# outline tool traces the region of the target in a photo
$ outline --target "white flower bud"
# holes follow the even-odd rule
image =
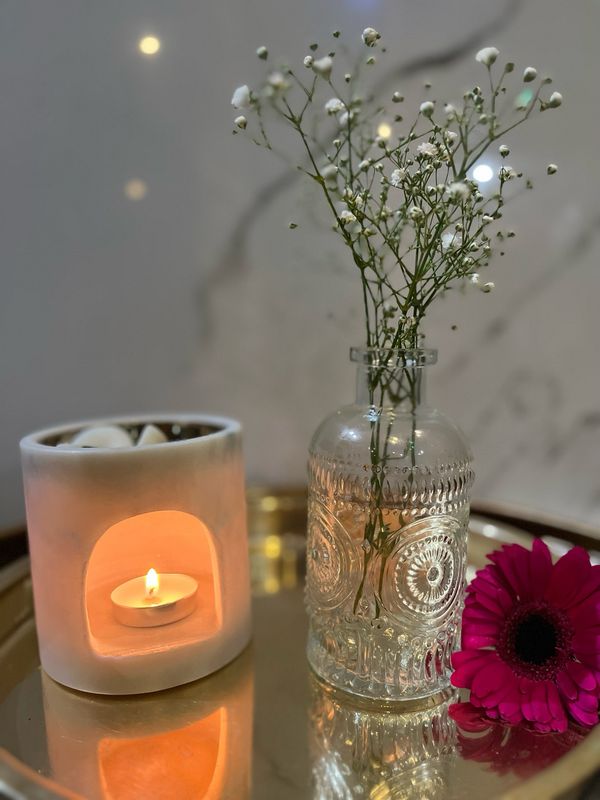
[[[479,279],[480,277],[478,273],[473,273],[473,274],[469,276],[469,279],[472,284],[476,285],[479,283]]]
[[[444,107],[444,112],[450,120],[456,117],[457,113],[456,108],[451,104],[446,104]]]
[[[234,121],[235,125],[239,128],[243,130],[247,127],[247,120],[245,116],[241,115],[237,117],[236,117]]]
[[[326,180],[331,180],[336,178],[338,171],[338,167],[333,164],[327,164],[321,171],[321,176]]]
[[[372,27],[368,27],[364,29],[362,35],[362,39],[365,45],[372,48],[381,37],[379,33]]]
[[[345,209],[340,212],[339,216],[340,220],[343,224],[347,224],[352,223],[356,221],[356,216],[352,212],[347,209]]]
[[[332,98],[326,102],[324,107],[328,114],[334,114],[344,110],[345,108],[344,103],[338,98]]]
[[[419,109],[421,114],[427,117],[431,117],[435,109],[433,101],[426,101],[421,104]]]
[[[557,165],[553,163],[549,163],[547,167],[547,174],[551,175],[556,173],[558,169]]]
[[[490,293],[495,287],[495,283],[491,282],[487,282],[481,287],[481,291],[485,293]]]
[[[392,100],[394,103],[398,103],[403,102],[404,98],[401,94],[402,93],[395,91],[392,96]]]
[[[523,77],[523,81],[527,83],[533,81],[537,76],[537,70],[532,67],[528,67],[524,70]]]
[[[510,149],[505,145],[501,145],[499,148],[499,154],[500,154],[502,158],[504,158],[510,154]]]
[[[270,74],[268,80],[269,84],[276,90],[282,91],[289,88],[289,83],[286,79],[284,75],[279,70]]]
[[[365,170],[370,166],[371,162],[368,160],[362,160],[358,165],[358,171],[361,172]]]
[[[260,46],[256,51],[256,55],[262,60],[266,60],[268,57],[268,51],[266,47],[264,46]]]
[[[304,66],[308,68],[312,67],[313,63],[314,63],[314,59],[312,55],[308,55],[304,57],[303,62]]]
[[[416,222],[420,221],[424,218],[424,214],[420,207],[412,206],[408,211],[408,215],[410,219]]]
[[[499,54],[499,50],[494,47],[486,47],[477,52],[475,59],[479,62],[489,67],[496,61]]]
[[[246,85],[242,85],[235,89],[231,101],[232,106],[236,109],[248,109],[251,105],[251,97],[249,87]]]
[[[558,92],[553,92],[547,102],[547,106],[551,108],[555,108],[559,107],[562,103],[563,99],[562,95]]]
[[[315,72],[327,80],[330,76],[332,71],[333,65],[333,59],[329,56],[325,56],[320,59],[313,61],[311,66]]]

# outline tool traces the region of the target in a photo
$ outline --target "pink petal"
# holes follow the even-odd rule
[[[577,596],[583,581],[587,581],[591,568],[588,552],[580,547],[574,547],[560,558],[555,565],[544,596],[548,600],[561,608],[567,608]]]
[[[451,704],[448,709],[449,716],[464,730],[472,732],[480,732],[490,728],[490,723],[483,718],[480,711],[474,707],[471,703],[465,702]]]
[[[531,581],[537,595],[542,596],[545,590],[553,569],[551,553],[546,544],[540,539],[536,539],[533,544],[530,561],[530,575]]]
[[[478,650],[463,650],[452,653],[451,658],[452,667],[456,668],[460,667],[469,662],[475,660],[480,660],[486,656]]]
[[[577,686],[566,671],[562,671],[556,676],[556,681],[558,688],[563,696],[568,700],[575,700],[578,694]]]
[[[481,698],[484,698],[496,689],[511,676],[510,670],[504,663],[497,659],[484,666],[474,677],[471,687],[472,693]]]
[[[578,662],[571,661],[566,665],[566,669],[569,675],[576,684],[581,688],[587,691],[593,691],[597,686],[595,677],[591,670]]]
[[[597,597],[600,590],[600,565],[595,565],[590,568],[587,580],[583,581],[579,583],[580,588],[570,607],[575,610],[580,605],[593,596]]]
[[[549,682],[547,686],[548,700],[548,707],[553,718],[552,727],[554,731],[565,731],[568,726],[568,720],[556,686]]]
[[[507,581],[516,596],[522,600],[530,597],[532,588],[530,584],[528,570],[528,564],[529,552],[520,545],[510,545],[502,547],[502,550],[494,552],[489,558],[495,563]]]
[[[540,681],[534,685],[532,694],[531,703],[535,718],[539,722],[548,723],[552,720],[552,715],[549,708],[545,681]]]
[[[490,635],[480,635],[473,633],[463,631],[462,635],[461,644],[464,649],[472,648],[472,649],[488,647],[489,646],[495,646],[497,642],[497,637]]]
[[[568,709],[570,714],[576,721],[585,726],[592,726],[598,723],[598,716],[597,712],[595,713],[581,709],[576,703],[568,703]]]
[[[466,660],[455,670],[451,677],[451,684],[460,688],[470,688],[474,678],[489,662],[490,658],[495,659],[496,657],[494,653],[490,651],[482,651],[479,658]]]

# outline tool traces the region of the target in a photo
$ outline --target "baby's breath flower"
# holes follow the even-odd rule
[[[438,156],[438,147],[434,143],[428,142],[423,142],[417,147],[417,151],[419,155],[430,158],[434,158]]]
[[[268,50],[265,46],[261,46],[257,48],[256,53],[258,57],[262,60],[266,60],[268,57]]]
[[[368,160],[366,159],[361,161],[358,165],[358,171],[361,172],[366,170],[371,164],[372,163]]]
[[[327,80],[330,76],[332,71],[333,65],[333,59],[329,56],[325,56],[321,58],[312,62],[311,66],[314,71],[321,76]]]
[[[418,223],[423,220],[425,215],[421,208],[417,206],[411,206],[408,211],[408,217],[412,220]]]
[[[486,225],[491,223],[495,220],[492,216],[484,214],[481,219],[482,223],[482,224]]]
[[[389,183],[396,188],[400,187],[407,174],[407,170],[400,168],[396,168],[391,174],[389,179]]]
[[[533,67],[527,67],[523,73],[523,81],[527,83],[528,82],[532,82],[537,76],[537,70]]]
[[[475,57],[476,61],[477,61],[489,67],[496,61],[499,54],[499,50],[494,47],[487,47],[478,51]]]
[[[379,33],[372,27],[368,27],[364,29],[362,35],[362,39],[365,45],[369,47],[373,47],[381,37]]]
[[[328,114],[334,114],[344,110],[345,106],[343,102],[338,98],[334,97],[327,101],[324,107]]]
[[[309,68],[313,66],[314,60],[313,56],[311,55],[306,55],[303,60],[303,63],[305,67]]]
[[[555,108],[559,107],[562,103],[563,99],[562,95],[558,92],[554,91],[547,102],[547,106],[551,108]]]
[[[347,127],[349,121],[350,121],[354,118],[355,112],[353,111],[345,111],[339,116],[338,121],[341,127]]]
[[[495,283],[493,282],[487,282],[481,287],[481,291],[485,293],[490,293],[495,287]]]
[[[339,214],[339,219],[343,224],[347,224],[352,223],[356,221],[356,216],[349,210],[344,208]]]
[[[434,103],[430,101],[426,101],[421,104],[419,110],[422,115],[427,117],[431,117],[435,109]]]
[[[392,100],[394,103],[398,103],[403,102],[404,98],[399,91],[395,91],[392,96]]]
[[[553,163],[549,163],[547,167],[547,174],[551,175],[556,173],[558,169],[557,165]]]
[[[465,182],[453,182],[448,186],[446,191],[447,195],[451,200],[459,202],[465,201],[470,197],[471,191],[470,187]]]
[[[454,143],[454,142],[458,137],[458,133],[457,133],[453,131],[447,130],[445,131],[444,132],[444,138],[446,142],[450,145]]]
[[[269,75],[268,82],[274,89],[279,91],[283,91],[289,88],[289,83],[286,79],[282,72],[276,71]]]
[[[480,277],[478,273],[472,273],[469,277],[470,282],[473,284],[477,285],[479,282]]]
[[[331,180],[337,178],[338,168],[335,164],[329,164],[321,169],[321,176],[326,180]]]
[[[251,104],[251,98],[250,91],[247,85],[243,85],[236,88],[231,99],[231,104],[235,109],[239,109],[241,110],[250,108]]]
[[[442,250],[447,251],[457,249],[462,245],[462,238],[461,234],[453,232],[447,232],[442,235],[441,244]]]
[[[512,167],[508,166],[502,166],[499,171],[498,176],[501,181],[507,181],[517,177],[516,171]]]
[[[456,109],[453,105],[448,103],[444,107],[444,112],[449,119],[451,119],[455,118],[457,114],[457,110]]]
[[[241,115],[235,118],[234,122],[237,127],[243,130],[247,127],[247,120],[245,116]]]
[[[510,153],[510,149],[505,145],[501,145],[499,148],[499,153],[503,159],[504,158],[507,157]]]

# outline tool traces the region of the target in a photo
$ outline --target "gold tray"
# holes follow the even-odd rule
[[[502,742],[461,751],[444,707],[400,714],[364,710],[318,684],[309,674],[304,652],[307,625],[302,595],[306,501],[302,490],[258,491],[249,492],[252,574],[254,594],[254,636],[252,646],[221,672],[193,684],[153,695],[124,698],[98,697],[68,690],[53,682],[40,670],[36,643],[28,560],[24,556],[0,571],[0,798],[84,798],[88,800],[218,800],[404,800],[537,800],[600,796],[599,786],[582,791],[600,765],[600,728],[568,747],[551,736],[534,738],[532,747],[520,741],[518,753]],[[500,524],[477,514],[472,518],[469,557],[471,571],[483,565],[487,553],[506,542],[530,544],[536,520],[521,525]],[[544,520],[546,537],[557,555],[584,533],[555,529]],[[519,515],[496,508],[488,512],[515,521]],[[386,736],[395,743],[392,751],[381,747]],[[510,756],[506,761],[499,754],[504,748]]]

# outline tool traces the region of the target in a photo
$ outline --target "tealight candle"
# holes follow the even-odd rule
[[[195,610],[198,584],[194,578],[184,574],[174,573],[158,574],[154,569],[150,569],[146,576],[136,577],[116,587],[111,594],[114,614],[118,622],[131,627],[152,627],[170,624],[189,616]]]

